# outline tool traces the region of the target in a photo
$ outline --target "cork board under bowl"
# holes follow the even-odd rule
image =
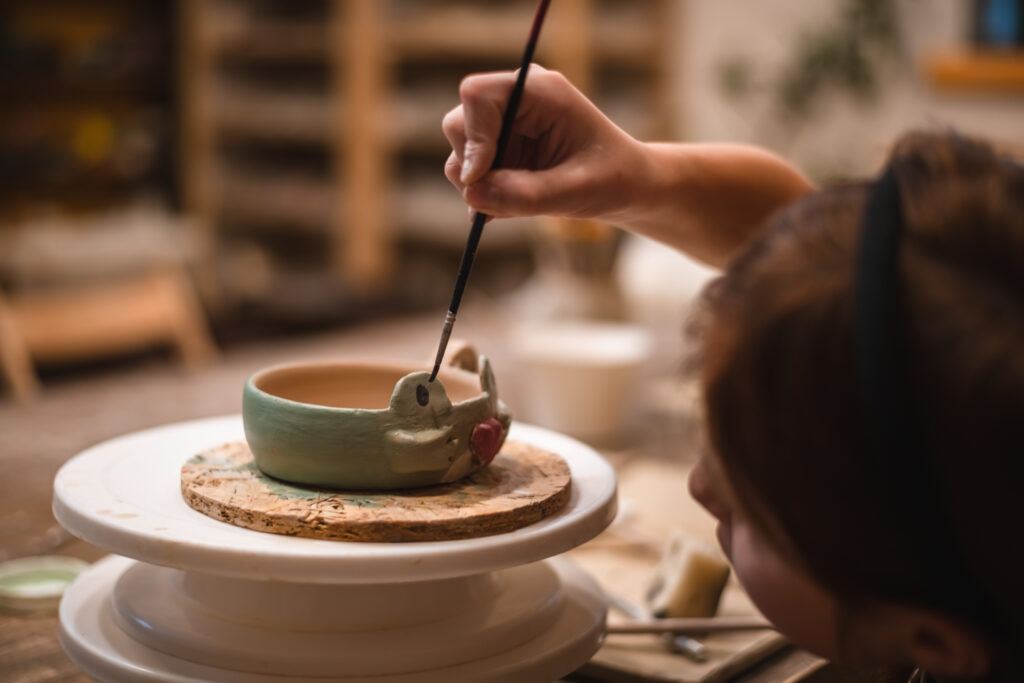
[[[257,468],[246,442],[229,443],[197,454],[181,468],[181,487],[183,498],[192,508],[214,519],[257,531],[329,540],[377,542],[435,541],[471,538],[508,532],[530,525],[561,510],[569,500],[572,479],[567,463],[557,454],[520,442],[508,441],[490,465],[457,482],[437,486],[399,491],[346,491],[301,487],[268,477]]]

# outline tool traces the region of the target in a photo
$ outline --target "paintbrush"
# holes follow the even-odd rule
[[[665,633],[661,635],[671,651],[684,655],[696,662],[705,662],[708,658],[707,648],[700,642],[684,634]],[[634,620],[634,623],[642,623],[649,624],[655,618],[648,609],[610,591],[604,591],[610,606]]]
[[[491,171],[500,168],[511,133],[524,88],[526,78],[543,22],[551,0],[540,0],[535,15],[519,71],[503,116]],[[443,359],[473,262],[487,216],[481,212],[476,211],[459,267],[455,287],[449,307],[444,320],[439,346],[430,378],[431,382],[435,379]]]

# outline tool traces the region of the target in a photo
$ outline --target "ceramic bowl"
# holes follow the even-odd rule
[[[516,378],[522,382],[524,419],[533,424],[550,428],[593,444],[622,445],[636,423],[640,406],[641,371],[651,352],[651,336],[642,328],[635,325],[590,321],[536,323],[512,333],[510,345],[520,371]]]
[[[297,484],[342,489],[390,490],[427,486],[455,481],[490,463],[504,442],[510,422],[510,414],[498,398],[495,380],[488,359],[473,354],[469,368],[443,367],[434,382],[429,382],[429,373],[407,364],[370,362],[342,362],[278,366],[255,373],[246,384],[243,395],[243,419],[246,438],[257,466],[267,475]]]

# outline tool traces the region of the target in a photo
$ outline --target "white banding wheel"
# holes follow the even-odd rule
[[[605,600],[591,578],[564,559],[542,560],[587,541],[608,525],[615,513],[615,479],[611,468],[590,448],[556,433],[528,426],[514,425],[512,437],[561,454],[569,464],[573,480],[571,500],[558,514],[515,532],[475,539],[418,543],[351,543],[265,534],[218,522],[190,509],[180,497],[178,473],[183,462],[202,449],[241,437],[241,420],[233,417],[178,424],[129,435],[97,446],[70,460],[56,476],[54,510],[62,525],[87,541],[141,561],[112,556],[96,564],[70,587],[61,606],[61,641],[73,660],[96,679],[114,681],[266,681],[371,680],[379,682],[430,681],[551,681],[582,665],[597,650],[604,632]]]

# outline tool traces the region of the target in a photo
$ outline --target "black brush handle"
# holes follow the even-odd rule
[[[503,116],[491,171],[500,168],[512,131],[513,126],[521,100],[529,67],[532,61],[540,31],[550,0],[540,0],[535,15],[529,38],[524,52],[519,71]],[[476,212],[459,266],[454,291],[444,321],[441,338],[430,379],[434,380],[440,368],[473,263],[487,217],[483,212]]]

